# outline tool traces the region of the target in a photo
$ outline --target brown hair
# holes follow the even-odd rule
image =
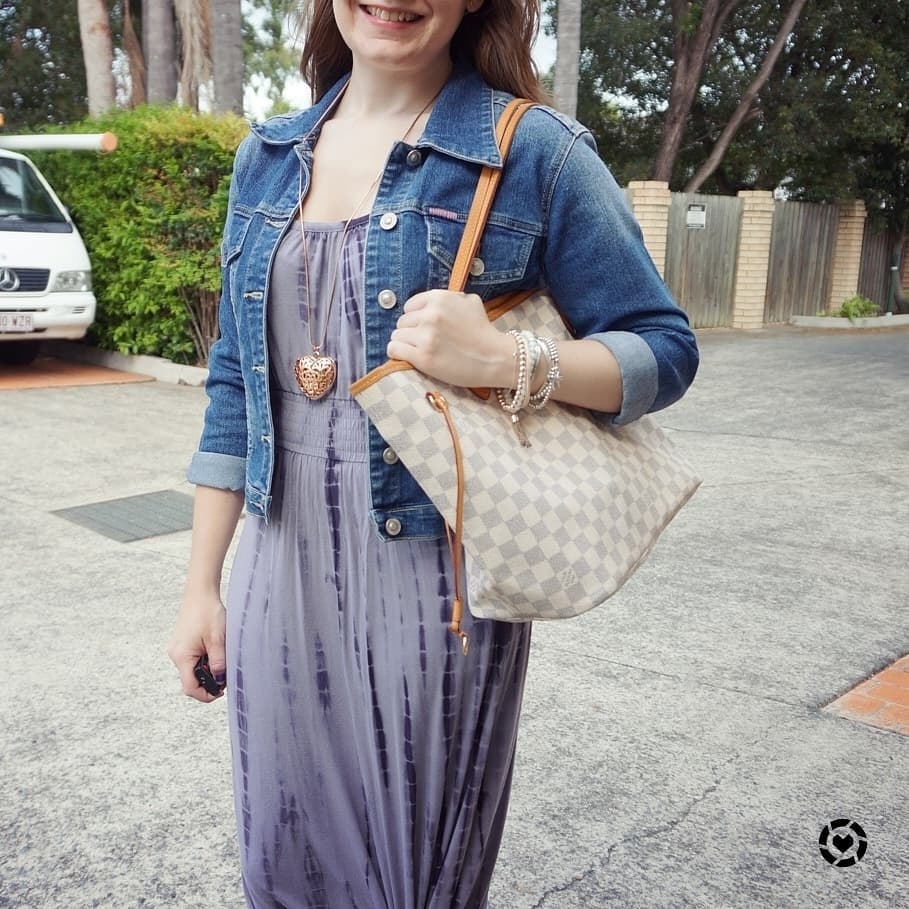
[[[530,52],[540,19],[540,0],[485,0],[476,12],[466,14],[452,39],[451,50],[453,59],[470,61],[485,81],[495,89],[540,102],[547,100]],[[319,100],[333,84],[352,68],[352,56],[338,29],[334,18],[332,0],[304,0],[301,23],[304,40],[300,72],[313,91],[314,101]]]

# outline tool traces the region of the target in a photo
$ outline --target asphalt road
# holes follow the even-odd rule
[[[512,808],[492,895],[492,909],[707,907],[896,907],[909,905],[909,738],[831,715],[822,707],[909,649],[909,331],[813,333],[789,328],[748,334],[726,331],[702,332],[702,369],[690,395],[659,418],[704,475],[704,486],[664,535],[650,560],[611,603],[579,619],[535,627]],[[41,909],[96,907],[241,907],[223,702],[207,708],[182,697],[163,651],[179,598],[188,549],[187,531],[122,543],[56,514],[65,509],[161,491],[191,492],[182,475],[196,441],[205,400],[201,388],[150,383],[0,390],[0,908]],[[830,865],[819,852],[819,834],[837,818],[858,822],[867,835],[867,852],[852,868]]]

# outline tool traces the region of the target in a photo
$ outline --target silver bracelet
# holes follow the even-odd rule
[[[532,388],[534,377],[541,359],[544,354],[545,350],[542,340],[530,331],[524,330],[520,332],[527,342],[529,354],[528,373],[528,378],[529,388]]]
[[[546,349],[549,361],[549,366],[546,378],[540,389],[529,397],[527,406],[534,410],[539,410],[545,406],[558,386],[562,378],[559,367],[559,357],[557,345],[552,338],[539,337],[535,339]]]
[[[511,415],[511,421],[522,447],[529,447],[530,444],[519,422],[520,418],[519,413],[529,404],[531,378],[529,370],[531,356],[530,347],[527,339],[521,331],[511,330],[507,333],[515,339],[516,348],[515,352],[516,368],[515,389],[511,390],[499,388],[495,390],[497,400],[502,409]]]
[[[527,339],[521,331],[511,330],[507,333],[514,338],[516,346],[515,354],[516,366],[515,388],[513,390],[500,388],[495,390],[499,404],[505,411],[514,414],[526,407],[530,398],[530,386],[531,378],[529,370],[531,352]]]

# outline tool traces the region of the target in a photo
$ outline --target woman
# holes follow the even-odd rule
[[[482,909],[487,893],[506,814],[531,626],[464,619],[471,643],[467,656],[447,630],[451,571],[442,519],[349,395],[349,384],[390,356],[446,382],[498,388],[506,405],[533,393],[584,406],[622,424],[681,397],[698,366],[695,338],[658,277],[621,195],[582,127],[547,108],[534,108],[521,121],[465,295],[445,288],[481,166],[502,164],[494,142],[495,120],[513,94],[541,100],[530,54],[539,4],[522,0],[384,0],[376,6],[349,0],[317,0],[309,6],[302,69],[314,91],[314,107],[255,126],[237,154],[224,240],[221,337],[212,350],[205,429],[188,475],[198,486],[186,596],[169,649],[187,695],[204,702],[216,698],[197,683],[193,665],[206,653],[214,676],[227,680],[243,883],[250,907]],[[488,323],[481,302],[511,289],[549,287],[578,338],[549,351],[544,341],[524,340],[529,387],[516,390],[516,353],[523,342]],[[248,515],[232,570],[225,614],[219,593],[223,561],[245,500]]]

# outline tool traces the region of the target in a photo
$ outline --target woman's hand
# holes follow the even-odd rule
[[[387,357],[408,362],[421,372],[439,380],[462,387],[510,387],[513,381],[515,344],[513,340],[490,323],[480,297],[473,294],[456,293],[445,290],[433,290],[418,294],[407,300],[387,347]]]
[[[210,696],[195,678],[194,667],[200,656],[207,653],[210,671],[219,682],[226,674],[225,644],[226,614],[220,596],[222,570],[226,553],[234,534],[243,504],[243,492],[200,485],[196,487],[190,560],[183,605],[178,615],[168,648],[168,655],[177,668],[184,694],[205,703],[217,699],[219,695]]]
[[[200,656],[207,653],[210,671],[217,681],[222,681],[226,674],[225,640],[226,618],[225,610],[217,593],[209,593],[202,595],[193,595],[188,591],[176,622],[168,648],[168,656],[178,669],[182,690],[186,695],[202,702],[210,702],[218,699],[221,695],[211,695],[200,685],[194,674],[194,667]]]

